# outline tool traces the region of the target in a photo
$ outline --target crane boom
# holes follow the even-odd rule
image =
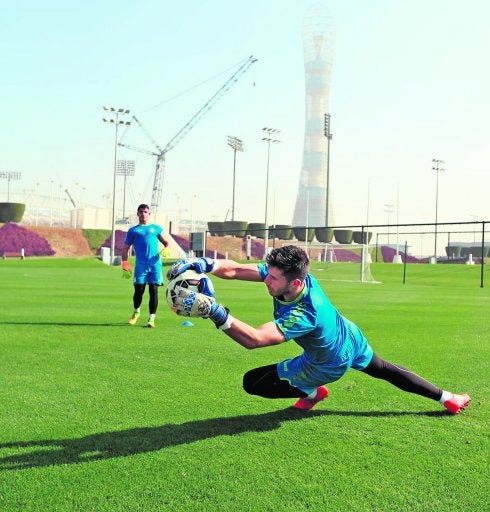
[[[156,151],[147,150],[143,148],[140,148],[136,146],[120,143],[118,143],[118,146],[125,147],[132,150],[142,153],[155,156],[157,156],[161,153],[154,152]]]
[[[179,131],[165,146],[157,157],[152,193],[151,206],[152,210],[156,213],[161,202],[165,157],[166,153],[176,146],[182,139],[215,104],[238,80],[249,68],[257,60],[252,54],[245,62],[218,90]]]
[[[165,153],[171,150],[195,125],[214,105],[248,69],[257,59],[252,56],[250,56],[246,61],[222,86],[181,129],[166,145],[163,150]]]
[[[144,126],[139,119],[134,116],[133,117],[133,118],[148,138],[153,144],[160,154],[163,150],[162,149],[152,136]]]
[[[69,192],[67,188],[65,188],[65,192],[67,195],[74,208],[78,208],[77,207],[76,203],[73,198]]]

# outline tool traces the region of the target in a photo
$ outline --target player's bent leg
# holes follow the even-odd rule
[[[155,315],[158,307],[158,291],[159,285],[157,284],[149,284],[149,313]]]
[[[386,361],[374,354],[372,360],[365,369],[361,371],[375,378],[383,379],[401,389],[405,391],[423,396],[440,402],[452,414],[457,414],[468,406],[471,399],[469,395],[465,394],[458,395],[444,391],[437,387],[433,384],[407,369]]]
[[[142,301],[143,293],[144,295],[145,285],[143,284],[134,284],[133,303],[134,309],[131,316],[128,320],[129,325],[135,325],[140,317],[140,308]]]
[[[307,393],[291,385],[288,381],[280,379],[277,370],[277,364],[272,364],[265,366],[256,368],[251,370],[244,374],[243,379],[243,388],[248,394],[260,396],[266,398],[297,398],[306,397]]]
[[[366,368],[361,371],[375,378],[386,380],[400,389],[412,393],[417,394],[435,400],[439,400],[442,395],[442,390],[423,378],[403,367],[396,365],[384,360],[375,354]]]
[[[146,284],[135,284],[134,286],[133,301],[133,305],[135,310],[139,309],[141,305],[143,296],[145,289]]]
[[[147,324],[147,328],[155,328],[155,316],[158,306],[158,290],[159,284],[150,283],[149,286],[149,318]]]

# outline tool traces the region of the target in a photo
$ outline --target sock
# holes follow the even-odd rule
[[[453,397],[453,394],[450,392],[444,390],[443,389],[441,398],[439,399],[439,403],[444,404],[445,402]]]
[[[149,317],[149,321],[154,321],[155,319],[155,314],[150,314]]]
[[[139,314],[140,312],[140,308],[135,308],[134,311],[134,313]]]
[[[305,398],[309,400],[314,400],[316,398],[317,394],[317,389],[316,389]]]

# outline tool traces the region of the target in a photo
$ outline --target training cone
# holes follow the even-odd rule
[[[183,326],[189,327],[195,325],[190,321],[187,320],[183,322],[182,325]]]

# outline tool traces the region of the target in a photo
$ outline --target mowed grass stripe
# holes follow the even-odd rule
[[[126,324],[131,308],[132,282],[122,279],[120,269],[107,267],[95,259],[38,259],[0,261],[0,356],[3,363],[0,375],[0,506],[2,510],[76,510],[269,511],[316,510],[381,511],[403,510],[482,511],[487,508],[488,432],[489,288],[478,288],[478,270],[467,266],[408,266],[406,285],[401,284],[401,266],[372,264],[372,272],[381,285],[321,281],[334,305],[363,328],[379,355],[407,366],[441,386],[472,394],[471,407],[455,418],[445,414],[439,405],[353,371],[329,387],[332,395],[313,412],[305,415],[290,410],[291,400],[266,400],[246,395],[240,387],[245,370],[299,353],[294,343],[247,352],[205,320],[193,319],[194,327],[182,327],[183,320],[167,309],[162,288],[156,330],[144,329],[146,310],[135,328]],[[255,326],[271,319],[271,300],[262,284],[214,280],[218,298],[239,318]]]

